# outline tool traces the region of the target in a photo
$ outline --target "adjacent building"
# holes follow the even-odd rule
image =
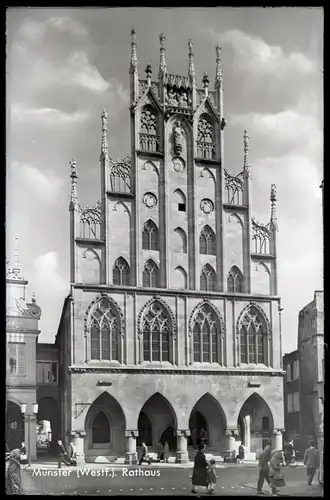
[[[264,225],[252,217],[251,180],[248,133],[244,133],[243,161],[239,174],[230,173],[224,161],[225,125],[223,80],[219,46],[216,47],[214,88],[205,73],[201,88],[197,84],[192,40],[188,42],[188,76],[178,76],[169,72],[165,55],[165,37],[160,35],[160,60],[158,76],[153,78],[150,63],[146,68],[144,78],[139,75],[136,36],[132,30],[130,72],[130,154],[120,160],[113,160],[107,144],[107,112],[102,112],[102,134],[100,164],[100,200],[91,207],[82,207],[78,198],[78,170],[76,160],[71,161],[70,241],[71,257],[71,292],[65,300],[55,343],[59,364],[57,373],[60,384],[60,433],[62,438],[75,440],[79,462],[125,458],[128,463],[136,462],[138,446],[144,441],[152,448],[167,440],[178,462],[187,462],[189,451],[202,434],[206,434],[209,452],[215,455],[234,451],[242,441],[251,457],[259,454],[266,439],[272,436],[276,447],[281,447],[284,428],[283,385],[280,322],[280,300],[277,289],[277,250],[276,192],[274,184],[270,190],[270,219]],[[54,360],[39,354],[38,361],[44,363]]]
[[[299,360],[299,352],[297,350],[283,356],[283,370],[285,371],[284,380],[284,403],[285,425],[285,433],[284,437],[287,442],[293,440],[296,449],[300,449],[301,425],[300,400]]]

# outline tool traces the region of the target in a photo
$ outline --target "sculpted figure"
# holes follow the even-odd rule
[[[174,138],[174,145],[175,153],[179,155],[181,153],[182,149],[183,134],[183,130],[181,126],[181,122],[179,121],[177,121],[175,125],[173,130]]]

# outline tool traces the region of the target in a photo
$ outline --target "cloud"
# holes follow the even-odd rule
[[[31,199],[38,199],[43,203],[56,203],[57,198],[62,188],[63,182],[55,173],[50,170],[46,169],[42,172],[35,167],[28,164],[24,164],[14,161],[8,169],[7,186],[7,195],[8,199],[12,199],[18,203],[20,203],[20,199],[17,199],[16,194],[19,193],[26,195]]]
[[[239,30],[234,29],[219,34],[212,30],[212,35],[219,43],[230,46],[234,52],[234,57],[231,61],[231,65],[234,65],[235,69],[242,73],[248,72],[257,76],[272,75],[272,78],[282,79],[288,72],[295,71],[305,74],[312,74],[315,70],[315,64],[303,54],[299,52],[292,52],[286,55],[280,46],[269,46],[262,38],[245,33]]]
[[[323,148],[322,133],[320,127],[320,123],[312,116],[303,115],[294,110],[289,109],[275,114],[265,114],[250,112],[252,113],[231,115],[229,118],[231,125],[238,125],[248,130],[250,136],[256,144],[263,144],[277,151],[281,157],[283,154],[283,149],[292,153],[301,155],[302,151],[308,156],[320,160]]]
[[[68,16],[64,16],[58,17],[54,16],[42,22],[29,19],[25,19],[19,31],[19,37],[31,41],[41,41],[46,35],[50,28],[60,32],[66,32],[76,37],[88,37],[88,30],[84,25]]]
[[[82,123],[86,122],[90,117],[90,113],[86,111],[79,111],[72,113],[68,113],[52,108],[28,108],[23,105],[25,104],[18,103],[14,103],[10,108],[13,118],[20,123],[36,123],[46,125],[59,125],[61,126]]]
[[[42,310],[42,314],[40,322],[41,335],[43,341],[53,341],[55,333],[54,328],[57,328],[65,295],[69,293],[69,284],[60,274],[58,268],[58,256],[57,252],[53,250],[37,257],[34,261],[33,265],[34,269],[33,275],[33,279],[30,279],[30,284],[29,288],[33,290],[36,294],[36,299],[38,304]]]
[[[95,66],[90,65],[86,54],[82,51],[76,51],[71,53],[66,64],[62,69],[57,79],[59,83],[64,82],[67,84],[79,87],[85,88],[95,93],[104,93],[109,89],[110,85],[101,75]]]

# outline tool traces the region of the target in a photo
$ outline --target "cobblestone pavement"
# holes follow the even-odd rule
[[[91,467],[87,465],[83,468],[68,468],[64,467],[60,470],[53,468],[36,468],[28,470],[22,472],[23,480],[23,486],[28,494],[79,495],[148,495],[152,496],[167,495],[191,495],[191,478],[192,470],[174,467],[141,466],[133,467],[115,467],[105,466]],[[218,466],[217,471],[218,480],[215,491],[215,495],[226,496],[256,496],[256,485],[258,472],[256,467],[251,468],[247,466],[234,467]],[[316,483],[312,487],[307,486],[305,469],[300,468],[285,470],[285,479],[287,486],[281,490],[281,494],[287,496],[323,496],[323,488]],[[265,484],[264,490],[266,496],[268,493],[268,488]],[[201,488],[200,494],[206,494],[205,489]]]

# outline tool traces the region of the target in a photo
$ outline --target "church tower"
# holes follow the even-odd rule
[[[186,77],[172,74],[166,56],[166,36],[159,35],[159,69],[140,65],[136,33],[132,29],[129,74],[131,152],[121,159],[113,159],[108,149],[107,134],[108,116],[105,110],[101,116],[101,200],[91,207],[81,207],[77,193],[78,168],[75,159],[70,164],[71,188],[70,215],[71,239],[71,302],[58,331],[69,355],[66,409],[71,415],[71,434],[76,437],[78,454],[81,460],[91,460],[98,454],[109,457],[124,454],[130,463],[136,459],[136,448],[144,440],[152,449],[160,439],[169,441],[178,462],[187,462],[190,448],[205,430],[212,454],[237,448],[239,442],[243,442],[251,456],[263,448],[264,440],[274,436],[279,447],[283,426],[281,348],[277,286],[276,245],[277,230],[275,185],[270,186],[271,217],[266,226],[252,218],[250,146],[248,132],[243,132],[241,173],[231,174],[226,165],[224,153],[225,137],[224,91],[220,46],[215,46],[215,79],[212,87],[207,73],[199,86],[196,80],[193,40],[188,40]]]

